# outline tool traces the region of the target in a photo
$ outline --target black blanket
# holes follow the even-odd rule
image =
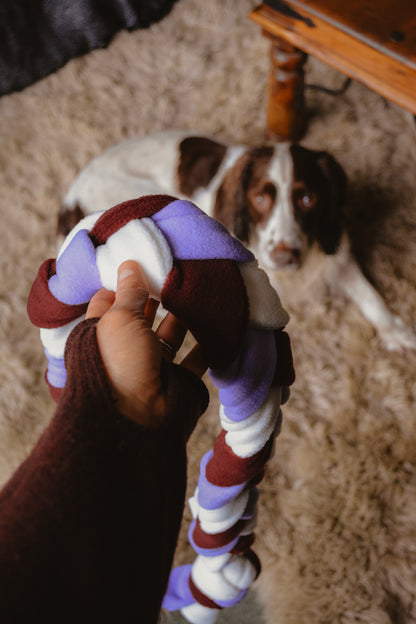
[[[0,95],[20,90],[62,67],[69,59],[86,53],[93,49],[107,46],[117,31],[125,29],[130,30],[147,27],[161,19],[169,12],[176,0],[0,0]]]

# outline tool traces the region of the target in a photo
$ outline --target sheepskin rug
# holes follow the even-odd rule
[[[289,306],[291,335],[297,375],[290,400],[284,410],[284,425],[262,486],[256,547],[264,570],[254,587],[266,624],[408,624],[416,622],[416,353],[390,353],[352,302],[326,292],[312,292],[306,287],[302,298]],[[171,128],[198,130],[232,142],[261,143],[265,136],[265,110],[269,44],[247,16],[254,1],[181,0],[164,20],[147,30],[118,34],[109,47],[71,61],[57,73],[22,91],[0,98],[1,257],[0,330],[0,477],[3,484],[31,448],[54,412],[44,380],[45,360],[36,328],[26,318],[26,299],[40,262],[56,254],[55,223],[60,201],[79,169],[104,149],[125,138]],[[354,81],[344,96],[334,97],[307,89],[309,125],[303,144],[310,148],[330,150],[345,168],[349,179],[348,224],[356,255],[366,275],[382,294],[391,309],[411,325],[416,325],[416,132],[413,116]],[[209,448],[219,428],[216,397],[201,420],[189,444],[189,488],[193,490],[200,457]],[[338,88],[345,77],[310,58],[307,65],[307,82]],[[178,562],[189,558],[185,530],[178,544]]]

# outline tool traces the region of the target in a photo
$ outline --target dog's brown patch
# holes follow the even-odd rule
[[[312,151],[295,144],[290,147],[294,166],[293,203],[296,218],[311,241],[317,240],[325,254],[333,254],[337,251],[343,230],[344,224],[344,200],[346,181],[346,176],[342,168],[332,155],[326,152]]]
[[[274,148],[265,146],[248,150],[240,157],[232,168],[227,172],[217,193],[214,210],[214,217],[220,221],[236,236],[244,242],[248,241],[251,223],[259,222],[263,218],[259,207],[254,199],[261,193],[265,194],[266,203],[263,210],[267,211],[271,196],[276,194],[276,190],[273,185],[267,187],[268,181],[266,172],[274,152]]]
[[[62,207],[58,215],[57,228],[57,232],[58,236],[63,236],[65,237],[80,220],[85,217],[85,213],[79,205],[80,204],[76,204],[73,208]]]
[[[217,172],[224,158],[227,148],[225,145],[204,137],[192,136],[184,139],[179,145],[180,157],[177,173],[180,192],[188,196],[192,196],[197,189],[208,185]]]

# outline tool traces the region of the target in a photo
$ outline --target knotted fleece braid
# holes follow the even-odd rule
[[[65,240],[56,259],[49,259],[42,264],[29,296],[28,311],[31,321],[39,328],[48,363],[46,378],[53,397],[58,400],[66,380],[64,353],[67,338],[76,324],[83,320],[90,298],[102,287],[116,291],[118,265],[129,259],[138,261],[144,269],[150,284],[150,295],[185,323],[201,346],[210,368],[211,378],[219,390],[221,431],[213,448],[202,458],[198,485],[190,503],[193,519],[188,538],[197,554],[195,562],[172,571],[163,607],[180,611],[193,624],[210,624],[215,621],[220,610],[239,602],[260,572],[260,563],[252,550],[258,493],[256,486],[261,480],[281,424],[281,405],[288,396],[288,387],[294,380],[289,338],[282,328],[288,323],[288,315],[282,307],[278,296],[252,254],[219,223],[206,215],[190,202],[163,195],[153,195],[126,202],[107,211],[91,214],[78,223]]]

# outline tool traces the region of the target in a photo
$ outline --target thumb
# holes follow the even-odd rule
[[[149,296],[149,286],[147,278],[142,268],[137,262],[129,260],[122,263],[118,269],[118,274],[117,291],[115,297],[115,306],[126,308],[138,313],[144,315],[146,306]]]

